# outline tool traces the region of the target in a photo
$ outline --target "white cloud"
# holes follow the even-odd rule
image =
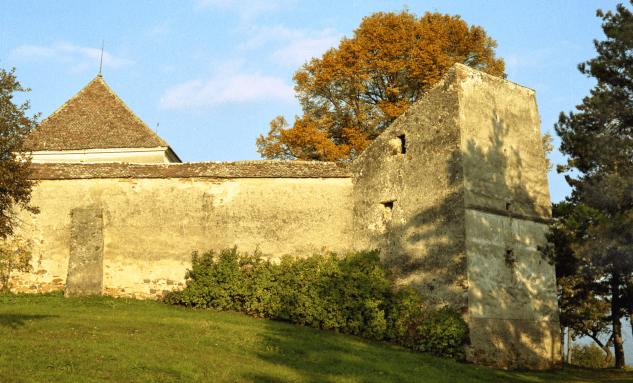
[[[35,60],[45,58],[54,58],[57,54],[56,50],[52,48],[42,47],[41,46],[23,45],[13,50],[12,54],[14,57],[29,60]]]
[[[169,26],[170,25],[166,22],[157,26],[150,31],[148,32],[148,36],[153,37],[155,37],[167,35],[172,32],[171,31]]]
[[[240,1],[230,0],[201,0],[196,3],[196,8],[224,8],[228,7],[232,5],[239,5]]]
[[[173,87],[167,90],[164,96],[160,101],[160,106],[165,109],[196,109],[213,106],[228,102],[240,102],[260,100],[292,100],[294,96],[294,90],[292,86],[285,84],[283,80],[277,77],[265,76],[258,73],[253,74],[236,74],[225,76],[220,75],[209,81],[193,80]]]
[[[194,8],[199,9],[229,10],[238,13],[243,21],[252,19],[262,14],[280,9],[286,9],[295,3],[296,3],[296,0],[216,0],[199,0]]]
[[[54,61],[68,63],[72,64],[71,71],[75,72],[79,72],[98,67],[101,57],[101,49],[96,48],[82,47],[65,43],[57,43],[51,47],[47,47],[31,45],[23,45],[13,50],[12,55],[14,59],[25,61]],[[103,67],[113,68],[114,69],[133,64],[130,60],[116,57],[104,51],[103,54]]]
[[[275,27],[268,27],[254,28],[250,31],[255,34],[251,39],[239,46],[240,49],[250,50],[260,48],[272,42],[282,43],[283,47],[275,50],[269,57],[274,62],[294,67],[300,65],[314,57],[321,57],[328,49],[338,46],[343,35],[332,29],[326,29],[321,31],[295,30],[289,29],[282,26]]]
[[[516,68],[519,64],[519,60],[517,57],[516,52],[505,57],[504,59],[506,70],[515,70]]]
[[[327,30],[320,33],[309,36],[303,36],[293,39],[287,46],[272,53],[271,58],[273,61],[294,66],[302,64],[306,61],[310,61],[314,57],[320,58],[329,48],[338,46],[341,36],[339,35],[333,35],[333,30]]]
[[[573,56],[581,52],[581,47],[577,44],[571,44],[565,41],[557,41],[555,45],[543,48],[530,50],[529,49],[519,50],[504,56],[504,60],[506,64],[506,72],[511,72],[520,69],[525,70],[525,68],[538,68],[541,70],[546,66],[549,68],[560,67],[565,68],[574,67],[578,64]],[[560,53],[565,51],[565,55]]]

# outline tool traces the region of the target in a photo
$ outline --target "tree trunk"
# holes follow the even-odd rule
[[[633,334],[633,274],[628,273],[625,279],[625,283],[626,297],[625,301],[627,306],[626,309],[628,312],[630,322],[631,326],[632,336]]]
[[[565,359],[565,327],[561,325],[560,342],[560,349],[561,361],[564,361]]]
[[[571,331],[569,327],[567,329],[567,363],[570,364],[571,364]]]
[[[610,347],[612,343],[614,338],[613,333],[605,345],[599,340],[597,336],[588,334],[584,335],[589,335],[600,348],[604,351],[605,351],[606,355],[602,368],[607,368],[613,356],[612,352],[610,351]]]
[[[611,285],[612,293],[611,310],[613,327],[613,331],[615,354],[616,361],[614,366],[618,369],[622,369],[626,367],[623,346],[623,341],[621,331],[621,311],[620,286],[621,282],[619,272],[614,271],[612,276]]]

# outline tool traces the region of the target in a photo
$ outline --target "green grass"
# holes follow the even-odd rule
[[[633,381],[633,372],[585,369],[566,365],[563,370],[537,372],[523,371],[498,371],[434,357],[379,342],[282,323],[256,319],[235,313],[185,309],[166,305],[159,302],[103,297],[79,297],[66,299],[59,293],[44,294],[0,294],[0,382],[9,382],[325,382],[600,382]]]

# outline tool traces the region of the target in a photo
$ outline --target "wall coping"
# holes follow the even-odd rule
[[[254,161],[217,162],[200,162],[148,164],[115,162],[73,163],[30,163],[31,172],[30,179],[39,180],[50,180],[126,178],[146,179],[157,178],[317,178],[352,178],[352,174],[331,162],[256,160]]]

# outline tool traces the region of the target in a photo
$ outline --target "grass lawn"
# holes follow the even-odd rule
[[[585,369],[567,365],[561,370],[539,372],[521,371],[498,371],[434,357],[379,342],[282,323],[256,319],[240,314],[207,310],[194,310],[170,306],[158,302],[104,297],[79,297],[66,299],[58,292],[46,294],[0,294],[0,382],[330,382],[615,382],[633,381],[633,372]]]

